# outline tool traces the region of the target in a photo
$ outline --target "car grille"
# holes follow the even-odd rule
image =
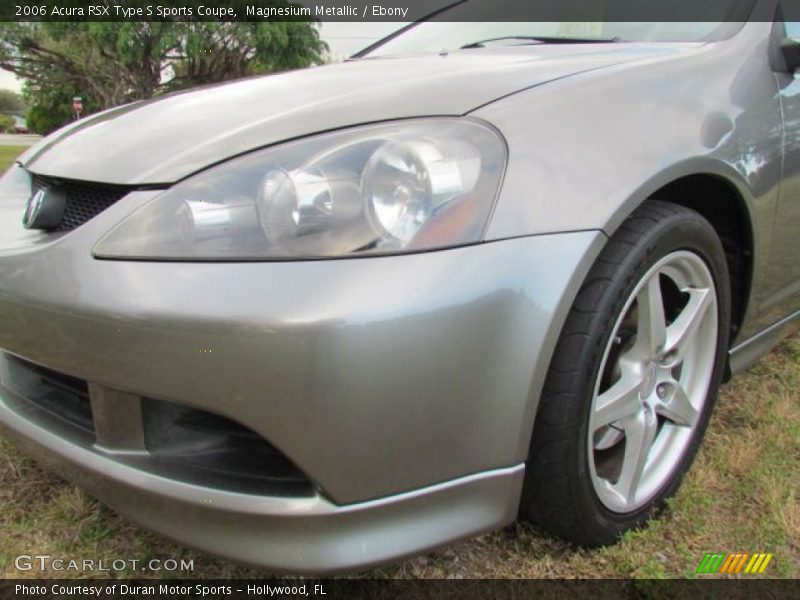
[[[76,228],[93,218],[125,196],[132,189],[127,187],[58,179],[32,174],[32,194],[46,187],[57,187],[65,192],[66,198],[65,212],[60,223],[53,231],[68,231]]]

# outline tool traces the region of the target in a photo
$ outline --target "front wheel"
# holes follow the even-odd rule
[[[566,321],[547,376],[536,419],[520,512],[550,531],[579,544],[598,545],[613,543],[624,531],[642,525],[678,487],[697,450],[710,415],[723,372],[730,320],[730,289],[724,251],[712,226],[697,212],[672,204],[650,200],[631,215],[607,244],[584,283]]]

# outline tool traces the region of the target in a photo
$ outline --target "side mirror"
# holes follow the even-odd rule
[[[780,51],[786,67],[787,72],[793,73],[800,69],[800,42],[790,39],[786,39],[780,43]]]

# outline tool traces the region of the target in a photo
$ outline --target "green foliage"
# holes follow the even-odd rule
[[[74,95],[83,97],[84,114],[176,90],[258,74],[304,67],[321,62],[327,46],[320,40],[317,26],[310,22],[182,22],[176,21],[128,22],[0,22],[0,66],[25,80],[24,94],[31,106],[28,126],[34,131],[46,133],[72,119],[71,100]],[[286,4],[275,0],[272,4]]]
[[[70,116],[62,109],[58,105],[50,106],[46,106],[42,104],[36,104],[28,111],[26,119],[27,125],[29,132],[45,135],[57,129],[62,126],[70,120]]]
[[[15,114],[21,116],[25,113],[26,105],[24,100],[21,95],[9,90],[0,90],[0,113],[11,114]]]
[[[14,130],[15,120],[11,116],[4,114],[0,114],[0,132],[13,132]]]
[[[61,127],[75,118],[72,103],[73,96],[82,96],[84,108],[82,115],[92,114],[101,108],[93,98],[83,95],[82,90],[68,82],[58,84],[54,83],[51,87],[44,87],[31,94],[27,83],[24,91],[35,101],[26,116],[27,126],[31,132],[45,135]]]

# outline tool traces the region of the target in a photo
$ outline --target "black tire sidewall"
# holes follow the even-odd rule
[[[584,390],[585,398],[581,427],[578,433],[580,471],[575,479],[585,489],[577,490],[576,498],[583,499],[582,509],[591,514],[591,522],[597,521],[616,537],[625,530],[637,526],[653,516],[667,498],[677,490],[698,449],[710,417],[725,367],[725,350],[727,346],[730,303],[729,295],[720,291],[729,289],[727,266],[723,249],[713,229],[702,217],[687,214],[681,218],[669,219],[653,229],[650,239],[644,240],[642,251],[632,256],[634,266],[611,289],[619,290],[618,294],[609,294],[607,300],[610,305],[606,312],[610,317],[606,322],[600,346],[603,350],[594,361],[588,387]],[[669,254],[680,250],[692,252],[702,259],[711,272],[716,289],[719,310],[716,355],[707,399],[691,440],[673,475],[649,504],[631,513],[620,514],[609,511],[600,501],[591,482],[588,454],[588,427],[593,395],[604,353],[615,325],[628,299],[643,277],[654,264]]]
[[[567,332],[581,331],[587,342],[579,347],[568,343],[557,345],[554,362],[569,361],[581,365],[577,375],[566,387],[560,374],[560,383],[554,383],[549,373],[544,393],[559,395],[559,403],[549,402],[549,413],[543,419],[574,423],[571,435],[575,436],[561,451],[561,464],[572,470],[561,480],[570,487],[559,492],[569,502],[572,522],[570,527],[544,524],[546,528],[557,531],[562,528],[572,540],[590,545],[603,545],[615,542],[626,530],[641,526],[663,506],[664,500],[675,493],[696,454],[709,420],[726,364],[731,307],[729,276],[724,251],[713,227],[697,212],[667,204],[664,218],[653,219],[636,234],[632,249],[630,227],[626,235],[629,243],[624,248],[612,237],[598,260],[606,262],[591,269],[605,269],[604,274],[593,279],[591,270],[587,280],[592,285],[604,285],[591,319],[587,320],[586,311],[573,308],[564,327]],[[706,401],[688,446],[672,475],[650,502],[634,512],[621,514],[610,511],[601,502],[594,489],[589,466],[588,433],[589,419],[596,383],[606,349],[619,317],[635,288],[651,267],[664,257],[676,251],[689,251],[701,258],[711,273],[717,292],[718,332],[714,365]],[[538,486],[548,479],[547,473],[534,474]],[[649,200],[648,206],[657,208],[665,204]],[[535,461],[536,444],[533,443],[530,463]],[[619,262],[609,276],[609,262]],[[537,433],[538,423],[534,430],[534,443]],[[569,320],[581,321],[577,326]],[[561,410],[557,420],[553,415]]]

